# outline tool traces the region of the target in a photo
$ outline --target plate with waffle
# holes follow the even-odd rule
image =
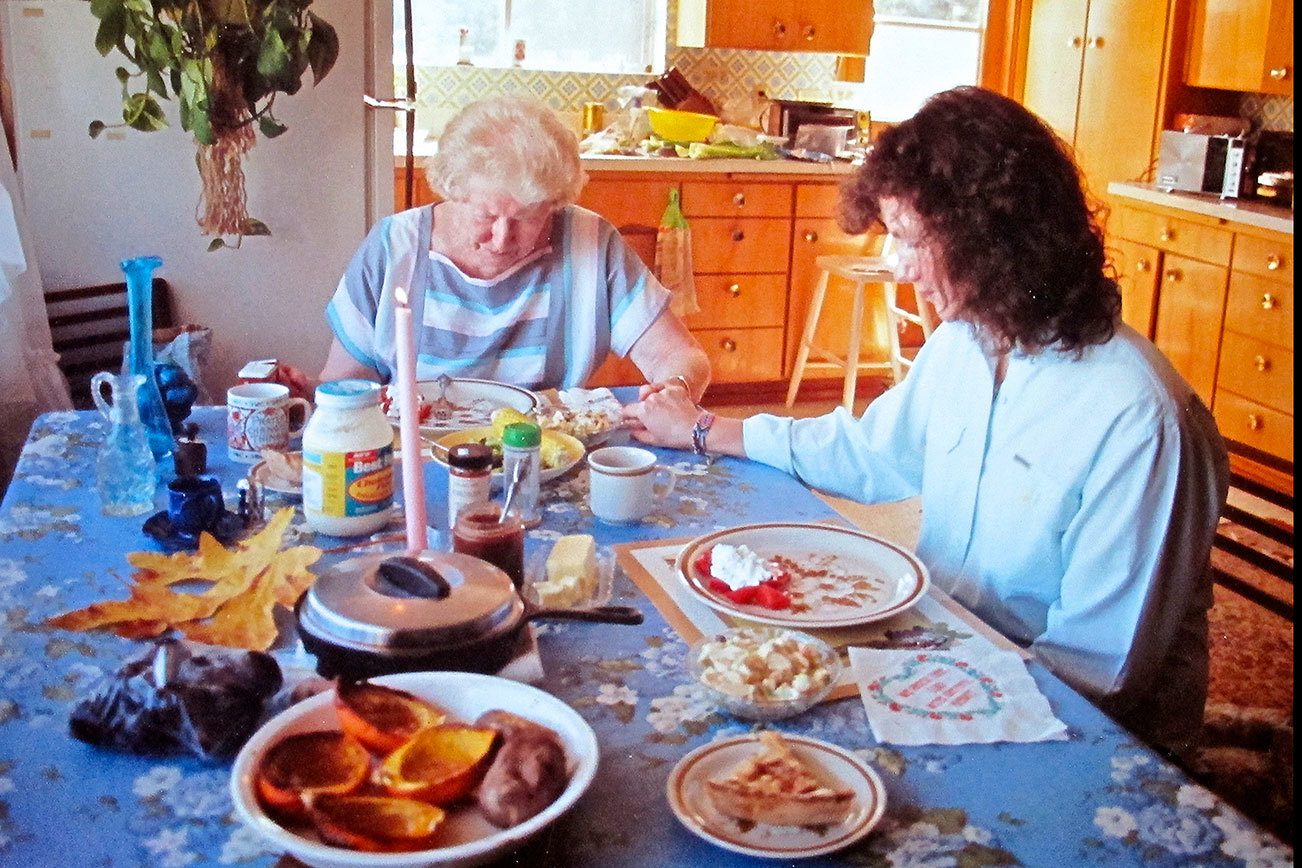
[[[672,770],[666,787],[671,810],[690,831],[717,846],[746,855],[787,860],[820,856],[840,850],[865,837],[881,821],[887,796],[880,777],[865,761],[837,745],[805,737],[766,730],[710,743],[686,755]]]

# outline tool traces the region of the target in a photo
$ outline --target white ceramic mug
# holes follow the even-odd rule
[[[260,382],[237,385],[227,391],[227,434],[228,456],[232,461],[253,465],[262,459],[260,453],[264,448],[288,452],[290,439],[301,434],[312,411],[312,404],[307,399],[290,397],[289,388],[281,384]],[[296,426],[290,422],[291,409],[302,406],[302,418]]]
[[[656,456],[648,450],[629,446],[599,448],[588,455],[587,460],[590,470],[590,508],[595,517],[608,523],[625,524],[639,521],[656,509],[673,490],[676,478],[670,469],[656,463]]]

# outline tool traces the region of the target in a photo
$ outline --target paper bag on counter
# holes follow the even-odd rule
[[[672,188],[669,193],[669,201],[661,220],[657,234],[654,269],[658,279],[672,294],[670,305],[672,311],[679,316],[700,312],[694,283],[691,244],[691,230],[679,207],[679,191]]]

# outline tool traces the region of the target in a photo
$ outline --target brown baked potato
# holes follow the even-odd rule
[[[512,827],[536,815],[557,799],[567,786],[568,776],[564,750],[556,733],[544,726],[505,711],[489,711],[476,720],[476,727],[494,728],[501,734],[503,742],[477,790],[477,802],[485,817],[500,828]]]

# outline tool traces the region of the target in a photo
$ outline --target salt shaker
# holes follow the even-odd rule
[[[504,480],[516,480],[514,495],[511,505],[511,512],[517,516],[525,526],[534,526],[541,521],[539,510],[541,428],[533,423],[521,422],[507,425],[502,433],[503,465]]]
[[[458,515],[467,505],[489,500],[492,465],[492,449],[481,443],[466,443],[453,446],[448,450],[447,464],[449,468],[448,491],[448,528],[455,527]]]

